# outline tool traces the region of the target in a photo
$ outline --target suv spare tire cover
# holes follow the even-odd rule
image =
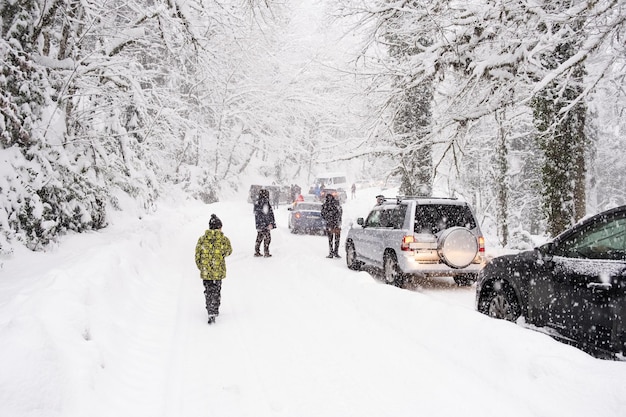
[[[443,262],[453,268],[465,268],[473,261],[477,254],[478,250],[478,243],[476,238],[471,231],[463,227],[453,227],[444,231],[438,238],[438,252]]]

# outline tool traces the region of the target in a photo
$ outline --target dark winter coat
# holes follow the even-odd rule
[[[326,221],[326,227],[329,229],[335,229],[341,227],[342,215],[342,209],[340,205],[339,201],[329,194],[323,204],[321,210],[321,214],[322,218]]]
[[[273,211],[270,203],[269,198],[258,198],[254,205],[254,210],[256,229],[257,231],[261,231],[268,230],[268,226],[272,225],[272,228],[276,228],[276,225]]]
[[[195,261],[197,266],[201,273],[202,280],[220,280],[226,278],[226,268],[225,257],[232,253],[232,247],[230,241],[220,230],[215,229],[205,230],[205,234],[198,239],[195,251]]]

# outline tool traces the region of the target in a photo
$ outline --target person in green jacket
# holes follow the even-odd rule
[[[222,221],[214,214],[212,214],[209,223],[209,229],[198,240],[195,251],[195,261],[200,273],[205,288],[204,292],[206,301],[206,307],[208,314],[208,323],[212,325],[219,314],[219,309],[221,301],[221,282],[226,276],[226,268],[225,257],[232,253],[232,247],[230,241],[222,232]]]

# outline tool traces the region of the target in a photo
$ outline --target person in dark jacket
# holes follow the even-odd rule
[[[302,191],[301,187],[297,184],[295,184],[294,187],[294,201],[301,195]]]
[[[204,235],[199,238],[195,250],[195,261],[200,273],[205,289],[204,291],[209,324],[213,324],[216,318],[219,314],[219,309],[221,301],[221,285],[222,281],[226,276],[226,270],[225,257],[232,253],[232,247],[229,239],[221,232],[222,224],[221,220],[214,214],[212,214],[209,223],[209,230],[205,231]]]
[[[264,257],[272,257],[269,251],[269,247],[271,242],[271,230],[277,227],[276,226],[274,215],[270,201],[269,191],[265,189],[260,189],[258,197],[254,205],[254,211],[257,234],[254,257],[258,257],[262,256],[260,252],[261,242],[264,246]]]
[[[321,216],[326,222],[326,229],[329,241],[329,253],[328,258],[341,258],[338,253],[341,230],[342,213],[342,209],[338,200],[332,194],[327,194],[321,209]]]

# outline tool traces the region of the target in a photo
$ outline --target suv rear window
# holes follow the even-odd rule
[[[415,227],[414,231],[417,233],[429,233],[436,234],[441,231],[453,227],[464,227],[470,229],[474,229],[476,225],[474,218],[468,206],[458,205],[433,204],[431,205],[418,205],[416,209],[415,220]]]

